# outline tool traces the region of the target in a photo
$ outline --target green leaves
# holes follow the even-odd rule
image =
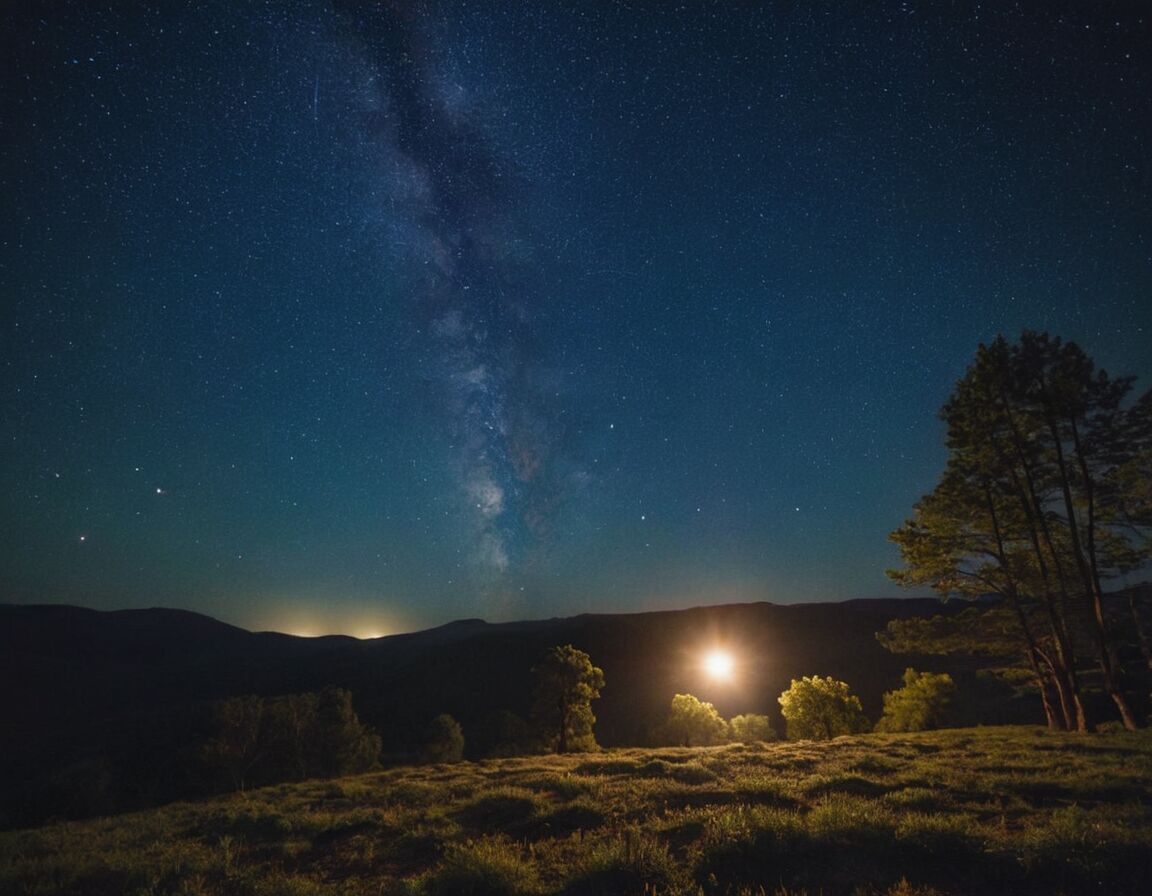
[[[603,671],[593,665],[588,654],[570,645],[552,648],[533,671],[536,678],[533,715],[549,748],[561,753],[578,750],[596,749],[596,742],[592,731],[595,719],[590,706],[592,700],[598,698],[604,685]]]
[[[726,742],[729,732],[728,725],[718,712],[713,704],[701,701],[693,695],[685,694],[677,694],[672,698],[670,712],[666,725],[669,737],[677,744],[685,746],[706,746]]]
[[[813,676],[792,680],[790,688],[779,696],[778,700],[786,723],[787,737],[792,740],[802,739],[825,740],[841,735],[862,732],[868,728],[859,698],[852,694],[848,684],[830,677]]]
[[[946,721],[948,709],[955,691],[955,684],[948,673],[922,673],[910,667],[904,671],[903,687],[885,694],[883,698],[884,710],[875,730],[883,732],[896,732],[929,730],[941,727]]]

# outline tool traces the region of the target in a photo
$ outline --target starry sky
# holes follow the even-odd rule
[[[1034,327],[1076,341],[1109,371],[1152,379],[1152,28],[1137,3],[715,2],[245,0],[53,3],[6,3],[0,77],[0,601],[191,608],[249,628],[371,636],[478,616],[492,621],[755,600],[789,603],[899,594],[883,573],[898,560],[886,537],[934,483],[946,459],[936,413],[982,341]]]

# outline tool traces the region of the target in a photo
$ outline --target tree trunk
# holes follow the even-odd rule
[[[1047,681],[1037,658],[1040,651],[1021,603],[1019,591],[1012,572],[999,517],[990,485],[985,480],[984,491],[991,525],[996,545],[996,559],[1005,574],[1007,581],[1005,593],[1017,618],[1017,622],[1025,642],[1025,651],[1036,682],[1049,730],[1067,729],[1069,720],[1066,715],[1063,726],[1058,722],[1050,698]]]
[[[558,702],[559,716],[559,729],[557,745],[557,753],[568,753],[568,724],[567,703],[562,696]]]
[[[1085,555],[1071,492],[1070,477],[1056,419],[1049,406],[1047,410],[1049,428],[1054,444],[1059,472],[1059,482],[1067,516],[1067,524],[1077,568],[1085,590],[1092,603],[1095,639],[1104,687],[1116,706],[1126,730],[1136,730],[1138,725],[1118,682],[1111,651],[1104,612],[1102,589],[1094,549],[1090,557]],[[1089,546],[1094,547],[1094,496],[1093,483],[1074,419],[1068,418],[1087,502]]]
[[[1000,383],[999,400],[1011,433],[1016,462],[1004,456],[1002,450],[997,447],[997,452],[1007,464],[1017,498],[1028,522],[1028,533],[1044,586],[1043,598],[1053,636],[1059,670],[1054,676],[1065,717],[1070,720],[1075,718],[1075,731],[1084,732],[1088,730],[1088,720],[1079,691],[1079,684],[1075,669],[1075,658],[1065,621],[1067,597],[1063,571],[1044,515],[1044,511],[1024,446],[1025,441],[1016,422],[1008,395]],[[1045,557],[1045,547],[1056,568],[1055,572],[1061,598],[1058,602],[1052,591],[1049,564]]]

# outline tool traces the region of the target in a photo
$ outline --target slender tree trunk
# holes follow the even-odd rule
[[[1058,717],[1052,702],[1048,678],[1045,674],[1039,660],[1040,651],[1037,649],[1029,653],[1029,660],[1036,678],[1036,682],[1049,730],[1055,731],[1062,730],[1070,730],[1070,720],[1066,717]]]
[[[1094,633],[1104,687],[1116,706],[1126,730],[1136,730],[1138,725],[1118,682],[1104,613],[1102,589],[1094,549],[1090,558],[1086,557],[1071,492],[1070,476],[1055,415],[1049,406],[1046,410],[1050,433],[1053,440],[1059,473],[1059,482],[1067,517],[1067,524],[1077,568],[1086,594],[1090,597],[1093,611]],[[1069,419],[1076,455],[1079,465],[1087,503],[1089,544],[1094,548],[1094,495],[1093,484],[1074,419]],[[1049,403],[1045,387],[1045,400]]]
[[[1044,586],[1044,602],[1049,618],[1060,669],[1055,679],[1066,718],[1075,718],[1075,731],[1086,732],[1089,727],[1087,715],[1080,693],[1079,683],[1075,668],[1075,657],[1066,625],[1067,594],[1062,566],[1046,521],[1043,508],[1024,446],[1024,440],[1015,419],[1009,399],[1002,382],[999,386],[999,402],[1012,435],[1012,443],[1019,465],[1019,473],[1015,463],[1005,457],[1017,495],[1028,523],[1029,536]],[[1057,602],[1052,592],[1049,566],[1045,556],[1045,547],[1054,566],[1061,600]]]
[[[557,746],[557,752],[562,753],[568,753],[568,723],[567,702],[562,696],[558,702],[559,716],[559,730]]]
[[[1005,543],[1004,537],[990,484],[985,480],[984,491],[991,525],[996,545],[996,558],[1007,579],[1006,595],[1014,612],[1025,643],[1025,652],[1036,682],[1049,730],[1058,730],[1067,729],[1070,721],[1066,714],[1062,725],[1057,719],[1050,698],[1047,681],[1037,658],[1039,651],[1037,644],[1021,602],[1018,586],[1015,581]]]

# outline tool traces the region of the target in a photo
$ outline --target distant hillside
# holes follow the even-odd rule
[[[343,637],[308,639],[273,633],[252,633],[194,613],[165,609],[101,612],[76,607],[0,605],[0,695],[7,723],[0,727],[0,786],[11,824],[54,810],[42,798],[46,782],[62,790],[75,790],[77,776],[98,791],[87,811],[97,811],[110,778],[116,807],[151,804],[196,790],[186,761],[202,735],[209,701],[249,693],[272,695],[339,686],[352,690],[360,717],[382,734],[386,754],[400,756],[415,748],[428,721],[442,711],[456,716],[475,750],[501,709],[528,714],[532,668],[547,648],[568,642],[588,652],[605,672],[607,686],[596,705],[598,741],[607,746],[645,743],[676,692],[688,692],[715,703],[722,713],[766,712],[782,730],[776,698],[795,676],[828,674],[849,681],[874,719],[879,713],[882,692],[898,686],[905,665],[953,671],[967,694],[984,698],[967,704],[962,722],[1039,721],[1037,707],[1015,705],[977,683],[974,666],[951,661],[893,656],[881,648],[874,636],[891,619],[954,610],[933,599],[895,599],[787,606],[757,603],[638,614],[602,615],[498,624],[469,619],[427,631],[364,641]],[[740,659],[739,680],[727,686],[706,681],[699,668],[699,655],[714,642],[728,645]],[[60,805],[62,814],[78,812],[72,805]]]

